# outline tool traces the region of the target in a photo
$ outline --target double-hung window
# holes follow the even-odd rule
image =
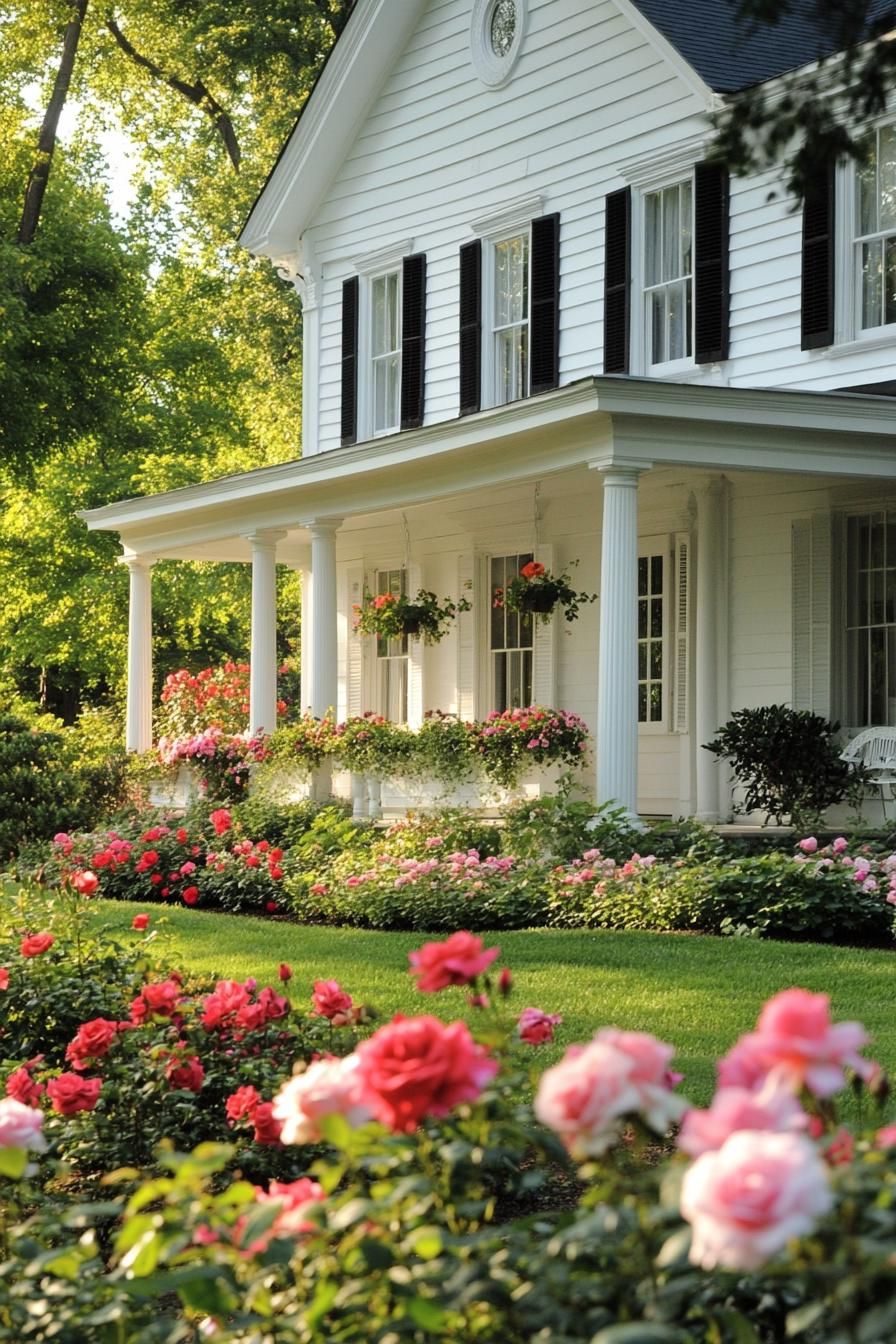
[[[848,517],[846,521],[846,582],[845,587],[846,651],[845,720],[851,728],[896,724],[896,511],[881,511]]]
[[[530,235],[528,229],[523,233],[495,242],[492,251],[492,405],[503,405],[529,395],[529,295],[530,289],[529,274]]]
[[[643,196],[643,318],[647,368],[651,368],[693,360],[693,200],[692,183],[690,179],[648,193]]]
[[[877,129],[870,140],[866,159],[856,170],[854,249],[853,261],[858,329],[865,330],[896,323],[896,127],[886,126]]]
[[[409,653],[407,636],[389,638],[376,636],[376,649],[377,697],[381,714],[393,723],[406,723],[408,714],[408,669]],[[403,568],[378,571],[376,577],[376,595],[390,594],[398,598],[406,592],[406,574]]]
[[[661,552],[641,554],[638,559],[637,583],[638,625],[638,723],[644,725],[665,726],[666,715],[665,602],[666,580],[666,555]]]
[[[369,287],[370,333],[369,397],[371,418],[371,431],[374,436],[396,431],[400,428],[401,414],[401,270],[394,270],[371,278]]]
[[[530,552],[492,557],[489,562],[491,602],[489,647],[490,653],[491,706],[497,711],[528,706],[533,699],[533,671],[534,625],[532,613],[513,611],[504,604],[504,595],[510,583],[518,577],[523,567],[534,559]]]

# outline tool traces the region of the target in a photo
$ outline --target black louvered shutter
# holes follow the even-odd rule
[[[459,262],[460,334],[459,357],[460,415],[479,412],[481,404],[481,291],[482,245],[480,239],[461,245]]]
[[[630,347],[631,206],[631,188],[627,187],[607,195],[605,202],[605,277],[604,300],[604,373],[629,373]]]
[[[832,161],[812,184],[807,192],[803,208],[802,255],[801,348],[805,350],[832,345],[834,337],[834,228],[835,184],[834,165]]]
[[[728,358],[729,346],[729,175],[726,169],[716,164],[699,163],[695,167],[694,202],[694,327],[695,360],[698,364],[721,361]]]
[[[530,390],[533,395],[558,387],[559,382],[559,323],[560,255],[559,250],[560,214],[553,214],[532,220],[531,231],[530,286],[531,292],[530,337]]]
[[[342,297],[341,376],[341,442],[343,446],[357,443],[358,409],[358,341],[359,319],[359,278],[355,276],[343,282]]]
[[[417,428],[423,424],[424,412],[425,371],[426,283],[426,258],[423,253],[404,257],[402,281],[402,351],[401,374],[401,429]]]

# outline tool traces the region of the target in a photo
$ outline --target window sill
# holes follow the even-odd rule
[[[824,358],[835,359],[844,358],[867,350],[886,349],[896,346],[896,323],[888,327],[869,329],[868,334],[836,342],[830,346],[820,348],[807,352],[813,360]]]

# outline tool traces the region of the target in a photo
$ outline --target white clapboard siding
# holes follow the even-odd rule
[[[417,639],[411,638],[408,643],[407,723],[411,728],[416,729],[422,725],[424,716],[424,653],[425,645],[422,638]],[[417,563],[408,563],[406,575],[406,585],[408,594],[412,599],[423,586],[422,567]]]
[[[549,622],[544,623],[535,615],[533,634],[533,703],[555,708],[556,700],[557,624],[565,619],[562,612],[555,611]],[[554,548],[548,544],[535,547],[534,558],[549,571],[553,571],[554,557]]]
[[[457,620],[457,704],[459,717],[464,721],[473,721],[477,716],[477,633],[479,617],[477,607],[482,589],[480,584],[478,592],[475,580],[476,572],[476,561],[472,552],[462,552],[457,559],[458,595],[471,601],[471,610],[459,614]]]
[[[812,711],[827,718],[831,715],[831,519],[829,514],[818,513],[807,519],[795,520],[792,527],[793,708]]]
[[[681,531],[674,536],[673,646],[674,650],[673,671],[673,730],[682,734],[689,732],[690,672],[690,619],[692,590],[690,556],[691,551],[690,534]]]

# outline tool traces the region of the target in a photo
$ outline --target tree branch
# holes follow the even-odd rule
[[[88,0],[75,0],[72,9],[72,16],[66,27],[63,40],[63,49],[52,92],[42,123],[38,142],[37,155],[30,171],[17,236],[18,245],[27,246],[32,242],[37,230],[50,171],[51,162],[56,143],[59,119],[67,97],[87,8]]]
[[[106,22],[107,27],[121,50],[137,65],[148,72],[152,78],[161,81],[211,118],[223,142],[234,169],[239,170],[241,153],[231,119],[225,110],[200,79],[191,84],[163,70],[159,65],[136,49],[112,16],[108,16]]]

